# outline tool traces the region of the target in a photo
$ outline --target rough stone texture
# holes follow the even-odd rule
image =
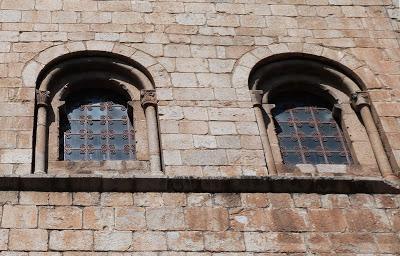
[[[11,255],[23,251],[53,251],[57,251],[66,255],[73,252],[99,254],[106,251],[136,253],[140,255],[159,252],[163,255],[183,255],[188,252],[210,255],[254,255],[250,253],[266,253],[259,255],[292,254],[298,253],[303,254],[357,255],[361,254],[396,255],[400,252],[400,239],[398,235],[400,228],[400,196],[388,194],[382,195],[355,194],[349,195],[341,195],[329,194],[325,195],[309,194],[314,202],[322,202],[322,204],[299,204],[299,198],[303,201],[305,194],[243,193],[239,194],[159,193],[149,193],[153,199],[160,198],[156,206],[141,202],[129,207],[121,207],[118,202],[102,208],[99,202],[91,206],[80,206],[79,202],[71,207],[81,207],[84,213],[91,208],[111,209],[109,213],[96,216],[96,223],[111,223],[99,230],[95,227],[85,225],[79,230],[69,230],[75,224],[73,219],[67,220],[71,225],[61,226],[55,230],[51,227],[40,227],[0,229],[0,247],[2,251],[10,251]],[[7,210],[3,211],[2,220],[9,219],[7,212],[35,208],[36,204],[19,206],[19,201],[4,206]],[[71,197],[90,197],[90,193],[66,193]],[[146,193],[129,193],[130,197],[138,198],[143,197]],[[66,206],[54,206],[54,212],[66,211]],[[111,224],[120,222],[121,218],[126,218],[125,226]]]
[[[123,55],[140,64],[151,76],[157,90],[160,133],[164,171],[167,176],[217,177],[268,176],[261,138],[248,87],[249,75],[256,64],[270,55],[291,52],[306,53],[336,61],[358,75],[370,95],[374,117],[395,173],[399,171],[400,157],[400,58],[399,41],[400,15],[398,0],[335,0],[193,1],[187,0],[163,1],[27,0],[0,0],[0,176],[16,175],[27,176],[32,172],[36,80],[45,66],[61,55],[83,51],[102,51]],[[134,193],[89,193],[0,191],[0,256],[68,256],[87,255],[200,256],[325,255],[400,255],[400,197],[395,195],[297,194],[281,194]],[[278,165],[280,176],[303,176],[380,177],[367,137],[352,110],[345,107],[342,111],[347,123],[355,129],[346,135],[352,143],[355,158],[368,166],[302,165],[290,168]],[[122,177],[128,171],[137,176],[135,163],[108,162],[87,164],[88,169],[80,170],[84,176],[88,171],[110,177]],[[71,165],[58,161],[56,175],[69,175]],[[271,141],[272,149],[279,152],[276,141]]]

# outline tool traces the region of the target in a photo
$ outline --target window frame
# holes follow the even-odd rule
[[[249,78],[249,85],[251,92],[253,104],[256,112],[256,119],[259,127],[269,174],[278,174],[297,173],[302,175],[321,176],[343,175],[366,176],[376,177],[379,173],[378,158],[371,143],[359,111],[360,106],[365,105],[366,100],[361,100],[361,94],[353,99],[352,91],[360,92],[356,84],[345,75],[337,71],[333,71],[340,75],[340,79],[326,82],[323,74],[319,74],[318,71],[313,70],[308,74],[302,74],[301,72],[285,74],[283,65],[278,61],[275,66],[278,70],[271,68],[268,63],[263,63],[254,68]],[[292,91],[297,91],[308,92],[324,96],[327,99],[335,106],[334,111],[345,137],[353,159],[353,165],[323,164],[298,164],[293,167],[284,164],[282,158],[276,132],[272,117],[271,112],[275,105],[271,103],[271,98],[278,93],[288,93]],[[314,67],[326,67],[333,68],[323,63],[319,63],[314,60],[307,60],[313,63]],[[304,60],[294,58],[297,64]],[[294,84],[298,84],[298,86],[289,86]]]
[[[69,174],[76,173],[94,174],[107,172],[111,174],[115,171],[119,173],[162,173],[162,168],[160,150],[160,143],[158,130],[157,101],[154,86],[149,78],[138,69],[121,60],[108,57],[81,57],[77,59],[73,58],[57,64],[53,66],[39,83],[37,91],[36,118],[35,145],[34,168],[35,173]],[[132,111],[131,119],[136,130],[136,160],[77,161],[65,161],[60,159],[60,154],[63,150],[60,146],[60,118],[65,109],[67,96],[83,88],[88,89],[107,89],[123,95]],[[102,64],[107,71],[97,70],[97,65],[86,65],[80,73],[74,73],[85,61]],[[94,70],[85,72],[86,66],[92,66]],[[41,127],[41,123],[45,123],[45,128]],[[88,83],[95,81],[99,83]],[[68,65],[72,66],[68,70]]]

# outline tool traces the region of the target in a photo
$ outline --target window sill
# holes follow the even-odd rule
[[[381,174],[377,166],[368,166],[356,164],[349,165],[337,164],[319,164],[315,165],[311,164],[299,164],[291,166],[282,164],[277,165],[277,171],[279,175],[309,176],[318,177],[344,176],[369,177],[381,177]]]
[[[150,174],[150,166],[149,161],[143,161],[133,160],[125,161],[114,160],[110,161],[55,161],[49,162],[48,173],[50,175],[68,175],[75,174],[108,176],[119,175],[142,174]]]

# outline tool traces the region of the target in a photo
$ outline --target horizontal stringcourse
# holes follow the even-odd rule
[[[0,177],[0,191],[6,191],[10,190],[19,191],[73,192],[177,192],[212,193],[302,193],[335,194],[351,194],[360,193],[383,194],[400,194],[400,186],[391,183],[382,179],[355,179],[336,177],[313,178],[309,177],[284,177],[280,176],[268,177],[253,177],[219,178],[177,177],[173,178],[163,177],[129,177],[123,178],[79,176],[65,177],[44,176],[33,175],[31,176],[14,176]]]

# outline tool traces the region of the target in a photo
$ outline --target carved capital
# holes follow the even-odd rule
[[[260,106],[262,105],[263,91],[261,90],[252,90],[251,93],[251,99],[254,107],[255,106]]]
[[[158,102],[156,95],[156,91],[154,90],[147,90],[143,89],[142,91],[141,89],[141,104],[144,108],[150,105],[156,106]]]
[[[358,109],[363,106],[369,106],[370,104],[370,100],[368,92],[364,91],[357,91],[359,92],[352,93],[351,96],[351,102],[354,108]]]
[[[49,91],[42,91],[37,89],[36,92],[36,102],[37,106],[41,106],[46,107],[48,106],[48,101],[50,93]]]

